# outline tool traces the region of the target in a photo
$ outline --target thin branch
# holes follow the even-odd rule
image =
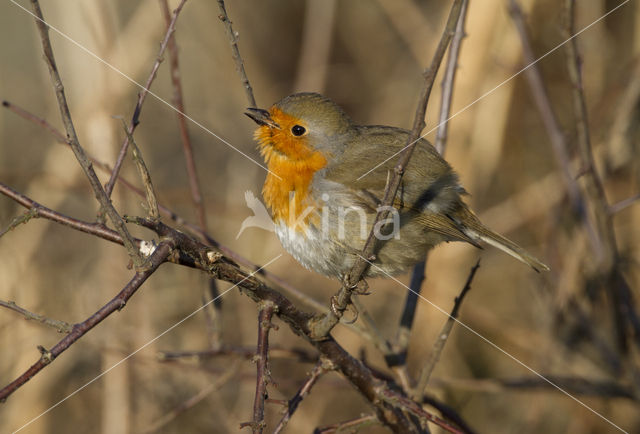
[[[586,209],[584,196],[578,185],[576,178],[571,172],[571,160],[569,154],[569,144],[556,115],[550,100],[540,72],[535,61],[535,56],[531,44],[522,9],[516,0],[509,0],[509,11],[519,34],[522,46],[524,63],[530,66],[525,70],[524,74],[528,84],[535,103],[550,140],[557,165],[560,168],[574,214],[579,217],[583,224],[590,241],[593,250],[596,254],[601,251],[601,242],[591,217]]]
[[[628,341],[632,336],[640,349],[640,318],[634,308],[635,304],[633,294],[627,281],[619,267],[619,256],[613,223],[613,219],[606,196],[603,183],[596,168],[591,143],[586,102],[584,94],[581,69],[581,61],[578,49],[577,40],[574,36],[575,32],[575,0],[565,0],[566,24],[565,32],[569,42],[566,46],[567,64],[572,90],[573,102],[577,128],[578,149],[583,169],[580,173],[584,174],[586,195],[592,207],[602,244],[603,252],[598,259],[598,265],[602,274],[606,279],[604,285],[612,301],[613,316],[615,320],[616,334],[618,345],[623,352],[627,351]]]
[[[107,196],[111,195],[129,146],[129,135],[132,135],[138,124],[142,107],[152,83],[153,83],[160,65],[163,60],[163,56],[172,34],[175,30],[175,25],[178,17],[186,1],[182,0],[173,13],[173,17],[168,27],[164,38],[161,44],[158,55],[143,89],[138,95],[138,99],[130,122],[128,128],[128,134],[121,147],[110,178],[105,187]]]
[[[455,33],[452,39],[446,66],[442,83],[442,93],[438,124],[434,146],[440,155],[444,155],[446,145],[448,128],[451,109],[455,77],[458,67],[458,60],[462,42],[466,35],[465,30],[465,24],[469,0],[463,0],[459,18],[457,22]]]
[[[417,401],[421,401],[423,397],[431,375],[438,361],[451,332],[459,312],[460,307],[466,294],[471,288],[471,284],[476,273],[481,264],[479,260],[471,269],[466,282],[461,292],[454,300],[454,306],[447,320],[438,336],[426,365],[423,368],[420,374],[418,382],[413,394],[413,398]]]
[[[92,315],[82,322],[73,325],[72,331],[49,350],[41,349],[41,356],[38,361],[12,382],[0,390],[0,403],[52,362],[62,353],[94,327],[113,313],[122,309],[128,301],[146,280],[168,257],[172,248],[172,243],[166,240],[161,242],[149,258],[147,268],[137,271],[134,276],[120,292],[111,300]]]
[[[48,32],[48,26],[43,17],[38,0],[31,0],[32,5],[36,18],[36,24],[39,31],[45,58],[53,83],[61,115],[67,135],[68,142],[90,183],[95,195],[101,206],[106,212],[115,228],[121,236],[126,250],[136,266],[142,266],[143,259],[135,245],[133,240],[124,222],[113,206],[108,195],[103,188],[84,150],[80,145],[70,113],[65,94],[63,85],[58,72]]]
[[[377,425],[380,423],[376,416],[377,415],[367,415],[339,423],[316,428],[313,432],[315,434],[343,433],[356,432],[373,425]]]
[[[64,321],[52,319],[29,311],[17,305],[12,301],[7,302],[0,299],[0,306],[2,306],[19,313],[24,316],[28,320],[33,320],[40,323],[52,328],[56,329],[60,333],[70,333],[72,330],[72,325]]]
[[[256,389],[253,410],[253,418],[251,426],[254,433],[262,433],[265,427],[264,416],[264,402],[267,395],[267,385],[272,382],[269,364],[269,346],[268,339],[270,330],[273,326],[271,322],[275,309],[275,304],[268,302],[261,304],[258,320],[258,339],[256,359],[257,370]]]
[[[199,225],[203,230],[207,230],[207,223],[205,207],[203,201],[192,148],[190,136],[188,130],[185,114],[184,100],[180,75],[178,50],[175,33],[171,33],[168,44],[169,62],[173,92],[173,103],[177,109],[176,114],[182,143],[182,147],[185,159],[191,194],[196,210]],[[160,0],[160,4],[167,26],[168,30],[171,25],[172,18],[170,10],[168,0]]]
[[[29,210],[35,217],[42,218],[56,222],[82,232],[87,233],[112,242],[124,245],[122,238],[119,233],[98,223],[91,223],[72,218],[52,210],[36,202],[24,195],[14,190],[10,187],[0,182],[0,193],[10,198]],[[134,238],[133,241],[136,246],[140,245],[140,241]]]
[[[472,378],[463,379],[457,378],[447,378],[437,377],[432,381],[439,386],[453,389],[494,393],[503,393],[507,390],[549,390],[557,392],[557,388],[547,381],[538,377],[505,378],[501,379],[493,378],[482,379]],[[620,398],[638,402],[640,398],[632,386],[606,380],[593,380],[585,378],[553,375],[544,373],[543,377],[570,394],[603,398]]]
[[[430,66],[424,72],[424,81],[414,119],[413,127],[407,140],[407,145],[401,153],[397,164],[394,168],[392,177],[385,189],[385,193],[380,207],[381,211],[377,213],[372,229],[366,241],[361,254],[355,261],[350,271],[344,278],[341,288],[333,298],[332,307],[325,315],[312,321],[311,327],[314,336],[318,339],[324,338],[338,322],[350,302],[351,295],[368,270],[370,261],[375,260],[376,243],[375,230],[383,220],[387,219],[390,207],[394,200],[400,185],[405,168],[408,163],[425,124],[424,119],[429,98],[438,70],[455,29],[461,10],[462,0],[455,0],[453,4],[444,30]]]
[[[255,358],[256,352],[256,348],[223,346],[218,349],[198,351],[159,352],[157,356],[160,362],[170,362],[185,359],[192,359],[196,361],[202,361],[211,359],[222,356],[239,356],[247,359],[251,359]],[[315,363],[318,359],[318,355],[302,349],[288,349],[269,346],[269,359],[278,358],[289,359],[304,363]]]
[[[430,422],[440,427],[445,431],[458,434],[464,434],[462,431],[440,418],[431,414],[425,410],[419,405],[410,399],[391,389],[380,390],[379,395],[380,399],[393,405],[398,408],[415,416],[420,419],[423,425]]]
[[[249,107],[257,107],[253,91],[244,68],[244,63],[239,51],[238,42],[238,34],[233,30],[232,23],[228,16],[225,5],[224,0],[218,0],[220,15],[217,17],[224,23],[225,31],[230,43],[232,52],[232,57],[235,64],[236,70],[239,75],[245,92]]]
[[[128,136],[128,140],[132,149],[133,159],[137,167],[145,189],[149,218],[157,221],[160,217],[159,214],[157,198],[154,190],[150,174],[142,155],[142,154],[134,139],[132,134],[127,130],[127,126],[122,119],[125,134]]]
[[[232,365],[226,372],[221,375],[213,382],[202,389],[198,393],[182,403],[178,406],[165,414],[157,420],[149,425],[150,426],[142,431],[143,433],[148,434],[159,431],[159,430],[167,425],[181,414],[194,407],[206,398],[213,392],[221,388],[226,383],[235,376],[238,370],[238,367]]]
[[[2,100],[2,105],[18,115],[19,116],[34,123],[47,130],[61,143],[65,143],[69,144],[67,139],[59,130],[54,127],[47,121],[6,100]]]
[[[614,204],[609,207],[609,213],[613,215],[618,213],[630,206],[639,200],[640,200],[640,194],[638,194],[618,202]]]
[[[288,401],[287,410],[274,430],[272,434],[279,434],[285,427],[303,399],[309,394],[312,388],[320,377],[329,370],[335,369],[334,368],[329,360],[321,359],[314,367],[307,379],[301,387],[292,398]]]

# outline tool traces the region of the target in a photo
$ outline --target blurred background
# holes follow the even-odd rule
[[[548,136],[523,74],[492,90],[524,67],[520,40],[504,0],[471,0],[454,92],[448,140],[446,156],[470,194],[468,201],[488,226],[514,240],[550,265],[551,272],[538,274],[495,249],[479,250],[459,242],[440,246],[429,257],[423,295],[448,312],[478,257],[483,261],[459,315],[461,321],[539,373],[550,376],[581,401],[628,432],[640,432],[638,336],[629,325],[622,338],[611,285],[622,275],[636,300],[639,295],[640,206],[637,201],[615,208],[612,216],[618,251],[613,266],[604,269],[581,224],[571,212],[565,185]],[[227,4],[259,107],[266,107],[294,91],[319,91],[334,99],[359,123],[410,127],[422,78],[446,22],[451,2],[407,0],[273,0],[262,2],[235,0]],[[188,1],[178,20],[176,33],[186,113],[230,144],[224,143],[193,123],[188,123],[211,236],[259,265],[285,253],[268,268],[325,306],[339,284],[306,270],[284,251],[273,233],[250,227],[236,239],[242,221],[252,213],[243,200],[248,189],[258,197],[266,172],[249,158],[262,162],[252,138],[255,124],[242,114],[248,103],[235,70],[216,2]],[[24,433],[93,432],[236,432],[250,418],[255,388],[255,365],[246,357],[230,354],[204,360],[186,359],[170,363],[159,361],[158,352],[210,349],[211,323],[201,311],[25,428]],[[534,374],[468,330],[456,325],[426,391],[456,410],[478,432],[615,433],[615,427],[567,396],[537,380]],[[0,300],[11,300],[31,311],[72,323],[82,321],[113,297],[132,276],[124,248],[37,218],[0,238]],[[194,270],[164,264],[122,310],[99,325],[0,406],[0,431],[14,431],[197,309],[209,295],[207,277]],[[579,36],[591,140],[609,204],[616,204],[640,193],[640,5],[633,0]],[[159,1],[41,0],[46,21],[138,83],[146,82],[166,28]],[[71,151],[42,129],[5,109],[0,111],[0,181],[48,207],[77,218],[94,222],[99,207]],[[130,119],[140,88],[52,30],[53,47],[82,146],[94,157],[112,166],[125,135],[118,115]],[[0,5],[0,96],[63,128],[33,18],[10,1]],[[145,103],[135,137],[149,167],[160,202],[190,222],[197,223],[174,110],[150,95]],[[293,417],[285,432],[304,432],[371,412],[364,399],[335,372],[323,376]],[[50,349],[63,335],[0,307],[0,383],[5,386],[38,359],[37,344]],[[572,173],[577,176],[576,125],[563,47],[537,64],[570,147]],[[222,297],[219,322],[224,345],[252,350],[256,343],[257,306],[235,289]],[[536,58],[564,41],[562,6],[554,0],[522,0]],[[391,280],[371,280],[372,295],[362,298],[385,338],[395,339],[406,290]],[[408,369],[415,376],[427,359],[446,317],[427,303],[419,304],[409,348]],[[271,399],[288,400],[301,385],[312,365],[283,354],[272,358]],[[346,349],[389,375],[382,356],[369,342],[340,324],[333,334]],[[577,1],[576,29],[582,29],[622,2],[618,0]],[[143,199],[118,184],[112,197],[121,214],[144,215]],[[278,320],[279,329],[271,334],[273,348],[313,350]],[[170,103],[173,94],[168,66],[164,61],[151,90]],[[433,141],[440,102],[439,77],[427,113],[427,138]],[[24,209],[0,195],[0,228],[6,228]],[[282,406],[267,403],[267,426],[277,423]],[[123,177],[141,186],[130,157],[124,164]],[[635,312],[638,303],[629,298],[618,305]],[[186,407],[170,421],[161,419],[181,406]],[[132,227],[136,236],[151,238],[151,234]]]

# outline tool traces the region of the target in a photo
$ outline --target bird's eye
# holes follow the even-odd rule
[[[301,136],[306,133],[306,129],[303,127],[299,125],[294,125],[291,130],[294,136]]]

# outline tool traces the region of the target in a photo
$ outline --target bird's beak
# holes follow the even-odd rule
[[[280,129],[281,127],[277,123],[273,121],[269,112],[263,109],[249,107],[244,114],[260,125],[265,125],[270,127]]]

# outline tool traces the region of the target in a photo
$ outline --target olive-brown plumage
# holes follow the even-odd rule
[[[267,110],[249,109],[247,114],[260,125],[255,135],[269,170],[263,189],[263,196],[272,213],[277,234],[286,250],[305,266],[325,275],[339,278],[349,270],[363,246],[381,202],[389,174],[398,158],[393,156],[405,147],[409,131],[394,127],[357,125],[331,100],[315,93],[300,93],[286,97]],[[465,191],[459,184],[457,175],[427,140],[420,139],[406,168],[394,205],[394,218],[380,232],[376,259],[369,272],[370,276],[401,273],[426,256],[427,251],[443,241],[464,241],[479,247],[484,242],[504,251],[539,271],[548,267],[514,243],[485,227],[462,200]]]

